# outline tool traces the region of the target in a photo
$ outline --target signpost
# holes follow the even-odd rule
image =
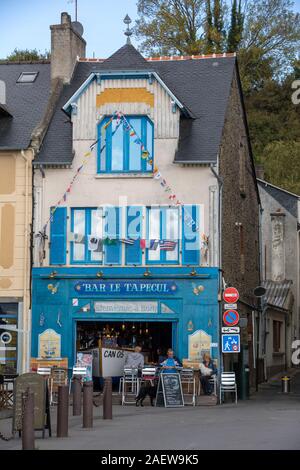
[[[237,311],[235,310],[227,310],[223,315],[223,321],[226,326],[236,326],[239,322],[239,315]]]
[[[239,297],[239,293],[237,289],[233,287],[229,287],[225,289],[223,295],[223,300],[227,303],[235,303],[238,301]]]
[[[158,387],[157,391],[156,400],[156,406],[163,406],[172,408],[177,407],[183,407],[184,403],[180,374],[176,373],[161,373],[159,379]]]
[[[225,353],[239,353],[240,351],[240,335],[238,334],[233,334],[227,335],[229,334],[223,334],[222,337],[222,352]]]

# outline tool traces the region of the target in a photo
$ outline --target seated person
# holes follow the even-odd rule
[[[124,367],[127,368],[138,369],[142,369],[144,366],[144,358],[143,354],[141,354],[142,349],[139,345],[134,348],[134,352],[131,352],[127,354],[125,361]]]
[[[213,385],[210,381],[213,375],[217,374],[217,370],[213,361],[208,353],[205,353],[203,357],[203,361],[199,366],[201,375],[200,376],[200,381],[205,395],[211,395],[213,389]]]
[[[165,373],[176,373],[177,371],[176,367],[179,367],[180,365],[179,361],[174,357],[174,352],[170,347],[167,352],[167,359],[166,359],[160,364],[162,368],[162,372]]]

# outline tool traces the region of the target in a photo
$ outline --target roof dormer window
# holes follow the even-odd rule
[[[19,77],[17,81],[17,83],[32,83],[36,80],[38,73],[39,72],[22,72]]]

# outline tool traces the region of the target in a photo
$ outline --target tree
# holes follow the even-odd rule
[[[8,55],[6,60],[11,61],[31,61],[42,60],[46,60],[50,58],[50,53],[46,51],[45,52],[44,54],[40,53],[41,52],[36,49],[31,50],[25,49],[17,49],[17,48],[9,55]]]
[[[205,14],[206,0],[138,0],[138,13],[139,17],[136,23],[135,32],[137,38],[142,41],[140,47],[141,51],[153,55],[177,54],[186,55],[198,54],[204,50],[203,30],[205,25]]]
[[[213,18],[212,13],[211,4],[210,0],[207,0],[206,3],[206,12],[205,10],[206,16],[204,28],[205,39],[204,52],[206,54],[210,54],[214,51],[213,30]]]
[[[262,158],[266,179],[274,184],[284,188],[289,191],[300,195],[300,142],[292,141],[288,142],[276,141],[275,142],[268,144],[265,149]]]
[[[231,18],[230,27],[228,32],[227,49],[228,52],[235,52],[238,50],[242,40],[243,31],[244,27],[244,14],[242,10],[242,1],[237,2],[237,0],[233,0],[231,12]]]
[[[226,32],[224,29],[224,6],[220,0],[214,0],[213,19],[213,33],[214,53],[220,53],[224,51],[225,40],[226,36]]]

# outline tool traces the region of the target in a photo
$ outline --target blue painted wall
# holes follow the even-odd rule
[[[201,329],[212,335],[212,343],[219,343],[218,268],[197,268],[197,276],[191,276],[191,268],[174,267],[156,268],[151,268],[151,277],[144,278],[145,268],[103,268],[104,281],[114,283],[118,281],[137,280],[147,283],[160,282],[175,283],[176,289],[163,294],[143,293],[138,294],[121,292],[116,294],[86,293],[81,293],[74,287],[81,281],[96,283],[100,281],[96,275],[99,269],[91,267],[80,267],[76,268],[55,268],[56,274],[55,278],[50,278],[52,268],[33,268],[32,326],[32,357],[38,357],[38,335],[48,328],[53,329],[62,336],[62,357],[68,357],[70,368],[74,362],[76,330],[76,320],[93,320],[116,321],[120,320],[147,321],[172,321],[177,335],[173,339],[173,346],[177,355],[180,359],[188,357],[188,335],[193,332],[187,330],[188,321],[192,321],[195,331]],[[159,313],[126,314],[122,313],[103,314],[94,312],[93,302],[97,300],[153,300],[158,301]],[[161,313],[161,303],[165,304],[175,313]],[[80,308],[88,302],[92,309],[88,312],[80,312]],[[219,360],[219,348],[212,348],[212,357]],[[194,295],[194,288],[201,285],[205,288],[199,295]],[[78,306],[73,306],[72,299],[78,299]],[[56,292],[52,294],[51,285],[56,288]],[[39,324],[44,316],[43,325]],[[57,323],[58,315],[61,326]]]

